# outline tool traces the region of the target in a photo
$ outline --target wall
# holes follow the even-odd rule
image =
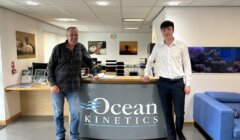
[[[160,31],[160,25],[163,20],[164,22],[165,16],[165,8],[163,8],[159,15],[155,17],[155,18],[152,22],[152,42],[155,43],[160,41],[164,39],[163,38]]]
[[[146,58],[147,56],[147,46],[151,41],[151,34],[149,33],[116,33],[117,37],[116,39],[111,39],[110,37],[111,33],[92,33],[80,32],[79,37],[79,41],[82,42],[87,48],[88,42],[89,41],[106,41],[107,43],[107,54],[105,55],[94,55],[96,54],[91,55],[91,57],[96,58],[98,58],[98,60],[102,61],[103,64],[105,64],[106,60],[110,60],[109,59],[113,60],[124,61],[126,65],[127,64],[138,64],[141,57],[142,58]],[[122,41],[137,41],[138,43],[138,54],[136,55],[119,55],[119,42]]]
[[[3,79],[2,75],[3,77],[2,70],[2,63],[0,63],[0,114],[3,114],[1,115],[0,116],[0,120],[4,120],[5,116],[5,107],[4,109],[5,105],[4,105],[5,103],[4,99],[4,95],[3,92],[4,94],[3,85]],[[2,62],[2,21],[3,21],[1,17],[2,17],[2,13],[0,8],[0,62]]]
[[[122,61],[126,63],[124,64],[130,64],[132,65],[139,64],[140,58],[146,58],[147,56],[147,46],[151,41],[151,33],[116,33],[117,37],[116,39],[111,39],[110,37],[111,33],[88,32],[87,32],[80,32],[79,35],[79,42],[83,43],[85,46],[87,50],[88,48],[88,41],[106,41],[107,51],[106,55],[100,55],[92,54],[91,56],[92,58],[96,58],[104,64],[106,63],[106,60],[113,60]],[[51,53],[54,46],[62,41],[64,41],[64,37],[54,34],[49,33],[45,33],[44,48],[44,62],[48,62]],[[138,43],[138,54],[136,55],[119,55],[119,42],[122,41],[137,41]],[[125,75],[129,74],[129,70],[133,70],[131,69],[125,69]]]
[[[43,54],[44,58],[43,62],[45,63],[49,63],[48,62],[52,53],[53,48],[58,44],[63,42],[66,41],[66,36],[64,35],[47,32],[44,32],[43,37],[44,35],[43,41],[44,39],[43,43],[44,41],[44,49]]]
[[[162,13],[153,21],[153,26],[159,29],[160,23],[163,21],[155,21],[161,19],[166,19],[174,21],[175,25],[175,37],[185,42],[190,46],[207,46],[216,47],[220,46],[229,47],[240,47],[240,38],[239,40],[240,32],[240,19],[236,15],[240,15],[240,11],[239,7],[166,7]],[[191,95],[187,96],[186,99],[185,111],[186,113],[185,117],[186,117],[185,121],[193,121],[192,117],[193,107],[193,94],[206,91],[233,91],[240,92],[240,88],[239,84],[240,82],[240,78],[239,74],[208,74],[204,73],[198,74],[194,73],[192,79],[192,90]],[[162,39],[157,35],[161,34],[153,34],[158,37],[156,37],[156,42],[158,42]],[[163,16],[165,18],[159,18]]]
[[[43,62],[44,58],[43,54],[44,50],[43,35],[45,31],[65,35],[65,30],[42,22],[22,15],[5,9],[0,7],[0,20],[1,18],[0,27],[0,36],[2,41],[0,45],[1,45],[1,61],[2,67],[0,75],[0,82],[1,87],[0,96],[0,120],[6,120],[11,117],[20,112],[20,97],[18,92],[11,92],[5,93],[3,88],[9,85],[19,83],[21,71],[23,69],[27,69],[27,67],[31,66],[33,62]],[[16,38],[15,31],[20,31],[27,32],[35,34],[36,54],[36,58],[22,59],[17,59],[16,50]],[[11,74],[11,64],[10,66],[11,61],[15,61],[15,64],[18,71],[19,72],[14,75]]]

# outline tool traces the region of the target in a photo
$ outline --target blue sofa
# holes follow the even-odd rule
[[[204,93],[196,93],[194,96],[193,118],[195,123],[196,124],[209,136],[213,139],[216,140],[240,140],[240,118],[239,120],[238,116],[240,113],[240,93],[228,92],[206,92]]]

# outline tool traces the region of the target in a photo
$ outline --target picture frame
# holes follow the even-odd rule
[[[106,43],[107,45],[106,41],[88,41],[88,50],[89,54],[102,55],[106,55],[107,54],[106,49]]]
[[[122,55],[137,55],[138,53],[138,42],[136,41],[120,41],[119,46],[119,54]]]
[[[42,83],[46,82],[46,78],[45,73],[46,75],[46,69],[35,69],[35,73],[33,82],[36,83]]]
[[[20,84],[27,84],[32,83],[32,81],[33,71],[31,70],[22,70]]]
[[[35,34],[29,33],[18,31],[16,31],[16,47],[17,55],[17,59],[34,58],[36,57],[36,53],[35,38]]]

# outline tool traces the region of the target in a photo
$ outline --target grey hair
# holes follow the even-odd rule
[[[67,32],[71,29],[73,29],[77,31],[78,31],[77,27],[71,26],[67,28]]]

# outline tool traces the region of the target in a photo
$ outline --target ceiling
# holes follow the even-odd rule
[[[96,3],[97,0],[31,0],[39,2],[39,5],[35,6],[30,6],[25,3],[26,0],[0,0],[0,6],[22,14],[45,22],[54,25],[64,28],[66,28],[69,26],[76,26],[80,31],[97,32],[151,32],[151,23],[154,18],[161,10],[165,6],[169,6],[167,2],[174,0],[106,0],[111,3],[107,6],[98,6]],[[176,0],[182,2],[177,6],[240,6],[240,0]],[[123,19],[126,18],[141,18],[145,20],[141,22],[124,22]],[[57,22],[56,18],[73,18],[78,20],[76,21],[68,22],[58,21]],[[138,30],[125,30],[124,27],[138,27]]]

